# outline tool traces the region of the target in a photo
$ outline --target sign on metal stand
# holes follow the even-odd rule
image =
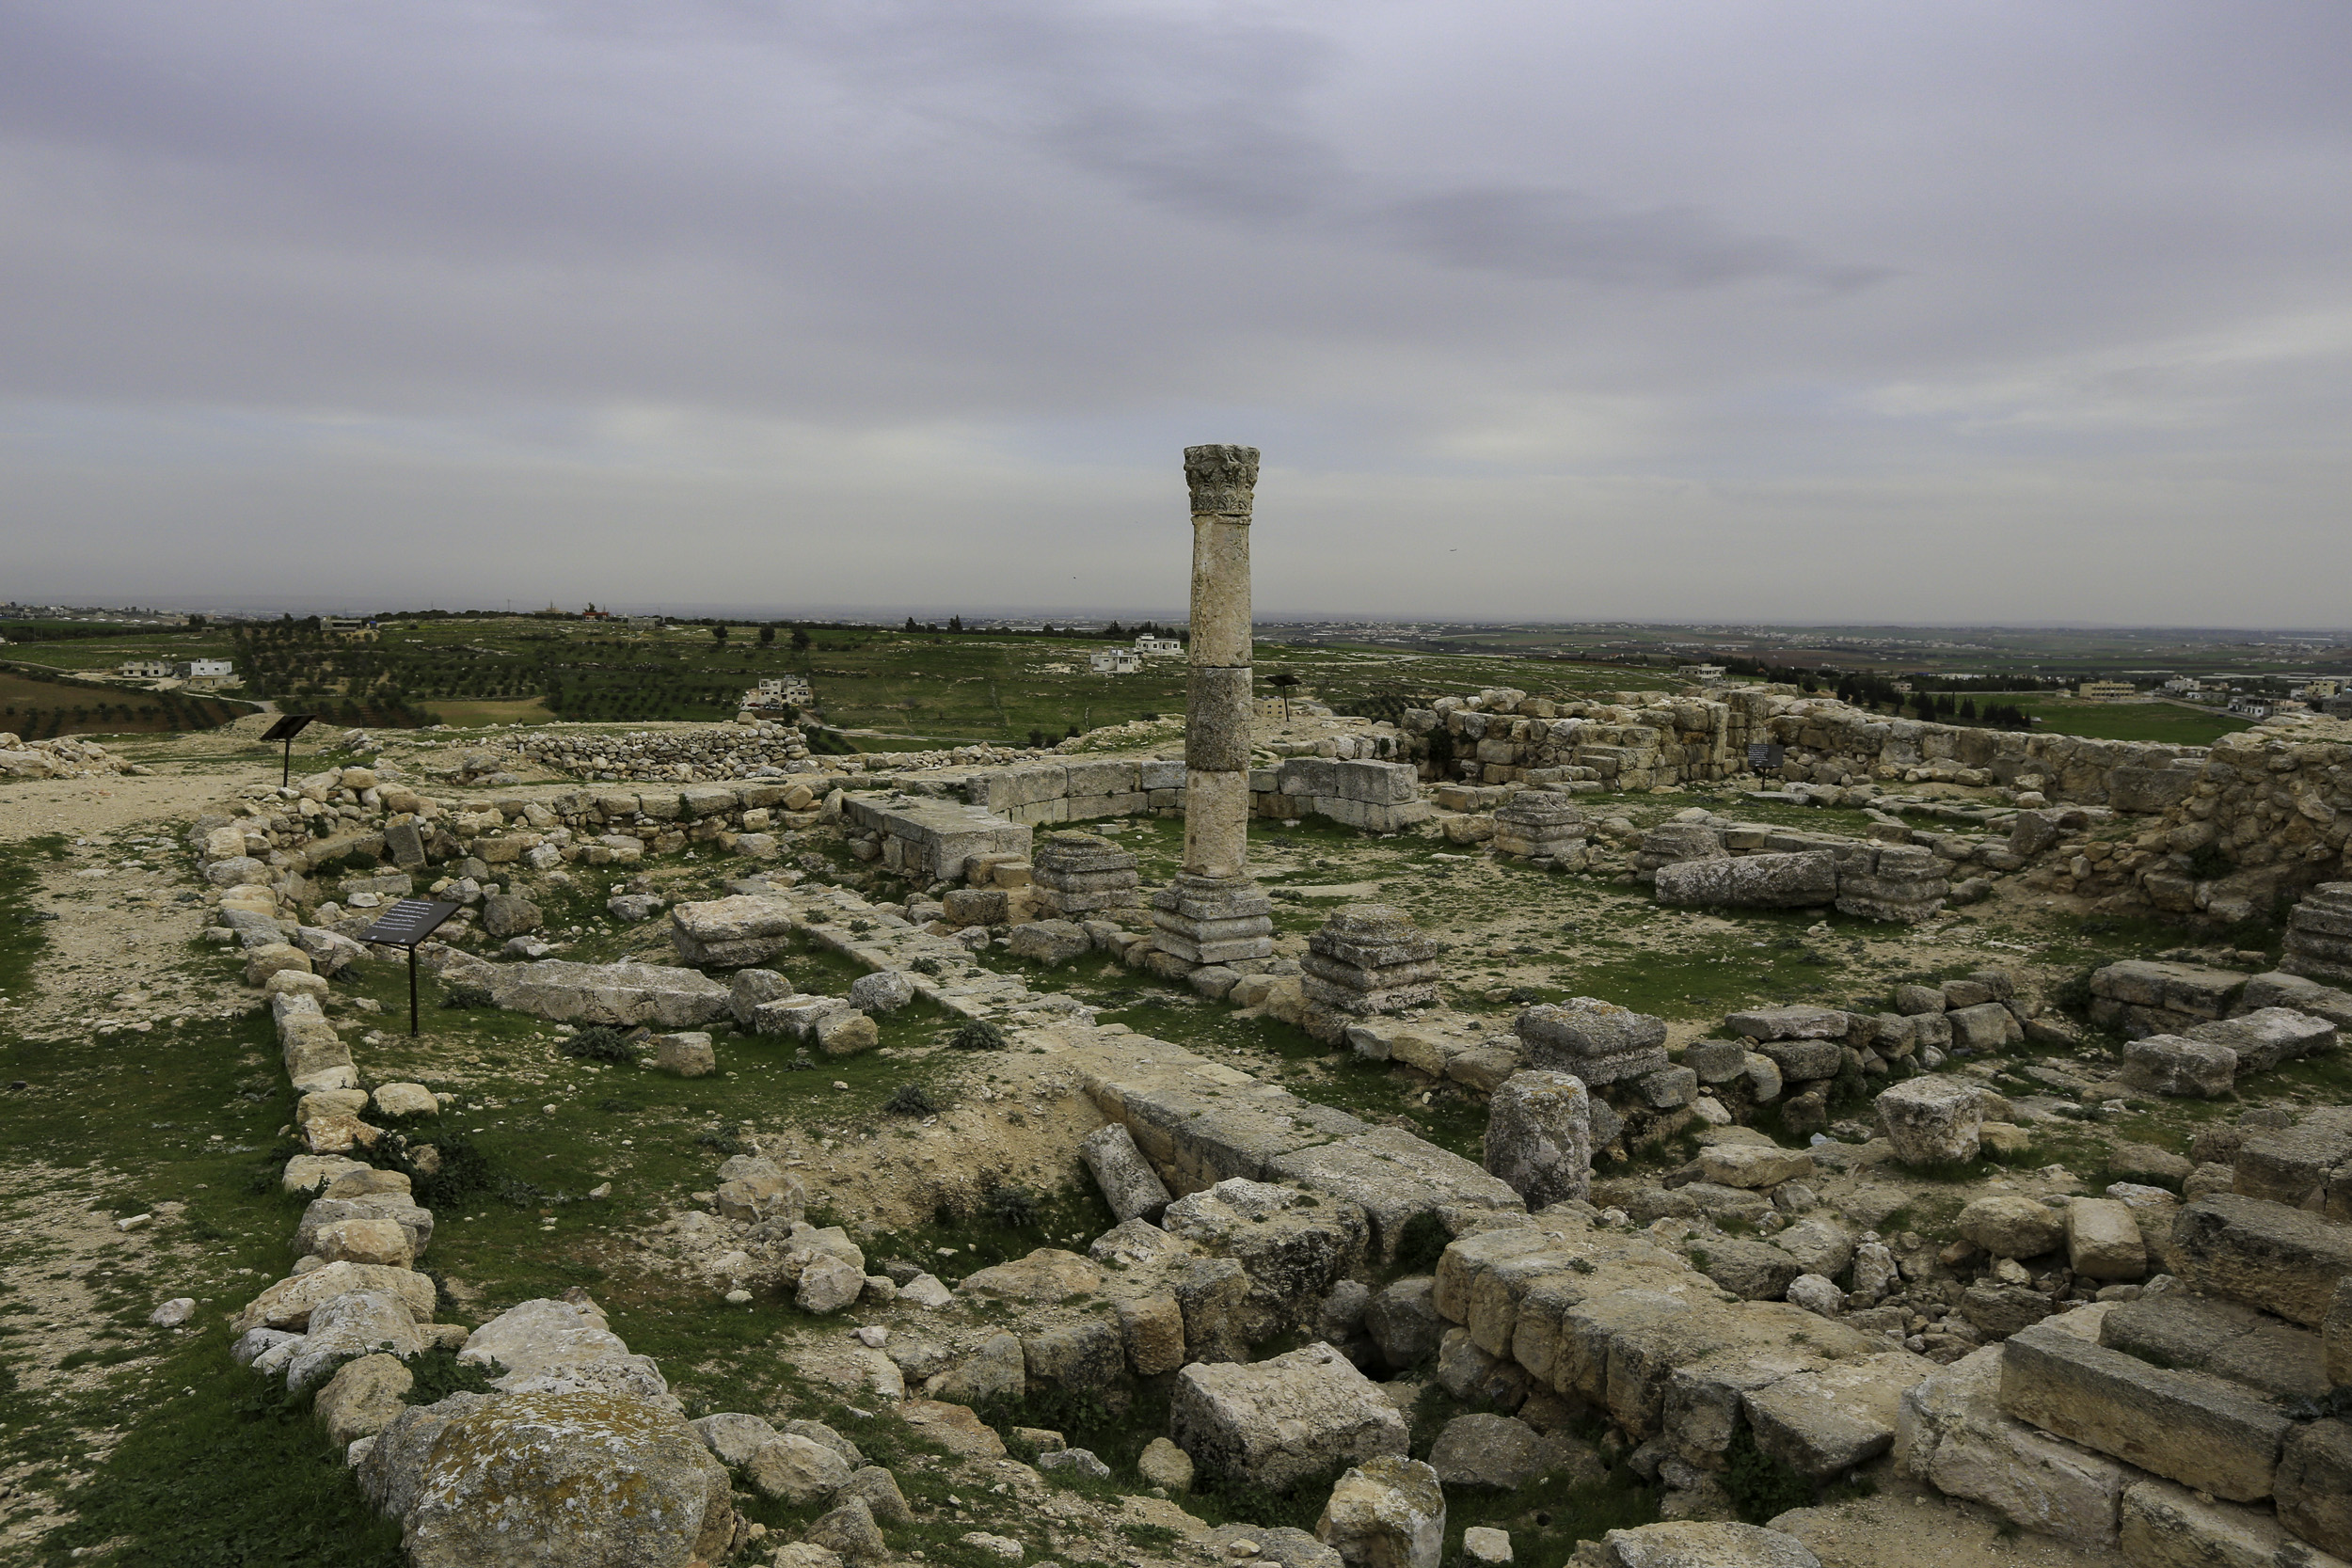
[[[262,736],[263,742],[283,741],[285,749],[281,776],[281,789],[290,784],[291,761],[291,748],[294,738],[315,721],[315,716],[298,715],[285,715],[277,720]]]
[[[400,899],[357,940],[363,944],[405,947],[407,952],[412,1038],[419,1034],[417,947],[461,909],[460,903],[428,899]]]
[[[1770,742],[1751,742],[1747,747],[1748,764],[1752,770],[1760,774],[1777,772],[1782,767],[1785,749],[1782,744]]]

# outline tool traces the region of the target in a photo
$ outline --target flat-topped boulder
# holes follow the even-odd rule
[[[845,797],[842,815],[862,828],[880,834],[882,866],[919,880],[955,880],[964,877],[968,863],[988,855],[1011,855],[1027,860],[1032,848],[1032,830],[1028,825],[1009,822],[980,806],[962,805],[943,800],[863,794]]]
[[[2334,1223],[2321,1214],[2235,1193],[2211,1193],[2185,1206],[2174,1223],[2172,1238],[2175,1272],[2196,1289],[2264,1309],[2305,1327],[2316,1328],[2325,1322],[2339,1281],[2352,1274],[2352,1226]]]
[[[1592,1088],[1661,1070],[1668,1065],[1664,1051],[1665,1022],[1599,999],[1580,996],[1561,1004],[1532,1006],[1519,1013],[1513,1026],[1524,1046],[1531,1067],[1573,1074]]]
[[[2119,1028],[2130,1038],[2157,1034],[2184,1034],[2198,1024],[2226,1017],[2244,990],[2248,977],[2240,973],[2184,963],[2151,960],[2125,960],[2095,971],[2090,979],[2091,1021],[2103,1026]]]
[[[1378,1455],[1406,1456],[1409,1441],[1401,1413],[1339,1351],[1320,1342],[1266,1360],[1248,1364],[1195,1362],[1177,1373],[1170,1407],[1170,1435],[1200,1470],[1231,1483],[1281,1489],[1343,1465],[1356,1465]]]
[[[383,1430],[357,1470],[361,1489],[377,1507],[400,1522],[408,1559],[418,1568],[522,1568],[557,1562],[649,1568],[682,1568],[724,1558],[736,1528],[727,1470],[674,1409],[613,1393],[577,1391],[499,1396],[464,1393],[404,1411]]]
[[[797,922],[791,904],[774,895],[739,894],[715,900],[675,905],[671,911],[670,939],[684,964],[741,969],[762,963],[785,948]]]
[[[544,959],[522,964],[453,963],[444,972],[446,976],[485,986],[497,1006],[558,1022],[622,1026],[653,1025],[670,1029],[691,1028],[725,1018],[730,1013],[728,987],[695,969],[628,961],[596,965],[556,959]]]

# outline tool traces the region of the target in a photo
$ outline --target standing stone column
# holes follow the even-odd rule
[[[1255,448],[1212,445],[1187,448],[1184,456],[1194,524],[1187,704],[1184,868],[1173,884],[1152,897],[1158,950],[1184,964],[1214,964],[1266,958],[1272,952],[1271,903],[1246,871],[1252,668],[1252,626],[1248,540],[1259,453]]]

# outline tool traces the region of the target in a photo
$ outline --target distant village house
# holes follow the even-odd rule
[[[1094,650],[1089,657],[1091,672],[1101,674],[1122,674],[1137,673],[1141,665],[1140,656],[1135,650],[1120,648]]]

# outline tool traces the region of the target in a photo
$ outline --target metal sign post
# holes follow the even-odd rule
[[[280,717],[262,736],[262,742],[284,741],[285,748],[281,777],[281,789],[290,784],[291,761],[291,748],[294,738],[315,721],[315,716],[296,715],[286,715]]]
[[[428,899],[400,899],[357,940],[363,944],[405,947],[407,955],[412,1038],[419,1034],[417,947],[463,906],[458,903]]]

